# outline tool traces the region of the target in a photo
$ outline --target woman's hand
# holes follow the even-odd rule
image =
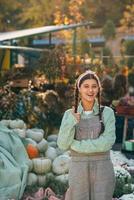
[[[73,115],[76,119],[79,124],[80,118],[80,113],[75,113],[75,109],[76,108],[72,107],[72,113]]]

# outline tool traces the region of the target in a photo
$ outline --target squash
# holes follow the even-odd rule
[[[12,130],[17,133],[21,138],[25,138],[26,136],[26,130],[25,129],[21,129],[17,128]]]
[[[56,150],[58,156],[63,154],[65,151],[60,149],[60,148],[57,147]]]
[[[49,142],[53,142],[51,141],[57,142],[57,140],[58,136],[55,134],[51,135],[50,134],[47,138],[48,143]]]
[[[26,145],[27,144],[31,144],[35,146],[37,146],[37,142],[30,138],[25,138]]]
[[[56,148],[57,147],[57,143],[54,141],[50,142],[48,142],[49,146]]]
[[[53,162],[52,167],[52,171],[56,174],[60,174],[58,175],[68,173],[69,169],[69,163],[71,159],[72,158],[67,155],[61,155],[56,158],[55,159]]]
[[[9,127],[10,123],[10,121],[13,121],[11,120],[4,120],[4,119],[0,121],[0,123],[3,123],[1,124],[7,127]]]
[[[43,138],[37,145],[38,150],[41,152],[45,152],[47,150],[48,146],[48,142]]]
[[[27,184],[28,186],[32,186],[37,184],[37,175],[33,173],[29,173],[27,179]]]
[[[44,136],[43,131],[40,131],[40,129],[28,129],[26,130],[26,136],[34,140],[34,141],[39,142],[43,139],[43,136]],[[42,130],[42,129],[41,129]]]
[[[29,171],[30,173],[32,171],[33,167],[33,162],[30,158],[28,161]]]
[[[36,146],[32,145],[33,144],[29,144],[26,146],[26,150],[28,155],[30,159],[37,158],[39,156],[39,152]]]
[[[43,174],[48,173],[51,169],[52,163],[50,159],[46,158],[42,158],[44,157],[40,158],[34,158],[33,161],[33,171],[38,174]]]
[[[37,175],[37,180],[38,186],[45,186],[46,182],[46,176],[44,175]]]
[[[50,147],[50,145],[45,153],[45,156],[51,159],[52,160],[53,160],[57,157],[57,153],[55,148],[54,147]]]
[[[68,174],[61,174],[63,175],[59,175],[55,177],[55,179],[63,183],[63,184],[67,184],[68,182]]]
[[[23,120],[18,119],[16,120],[11,120],[9,126],[11,129],[18,129],[16,128],[21,129],[26,129],[26,125]]]

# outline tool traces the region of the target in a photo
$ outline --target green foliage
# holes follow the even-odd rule
[[[64,60],[65,60],[64,56],[65,56],[63,51],[64,50],[59,47],[55,47],[55,48],[48,52],[45,52],[42,56],[39,63],[39,71],[44,74],[45,74],[46,78],[48,79],[49,83],[55,83],[56,79],[58,79],[61,75],[61,66],[64,65]]]
[[[107,40],[109,39],[113,39],[114,38],[116,33],[115,26],[112,20],[107,20],[104,26],[103,25],[102,33]]]
[[[54,191],[56,195],[64,195],[66,191],[68,188],[68,183],[64,183],[64,184],[60,181],[55,179],[54,175],[53,177],[51,177],[47,178],[45,187],[49,187]]]

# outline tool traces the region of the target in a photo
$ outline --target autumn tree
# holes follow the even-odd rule
[[[125,30],[131,30],[134,26],[134,3],[130,5],[127,5],[125,10],[123,14],[123,17],[120,21],[121,27]]]
[[[12,30],[16,29],[18,24],[17,19],[18,14],[20,11],[21,5],[19,1],[15,0],[6,1],[4,0],[0,0],[0,32]]]

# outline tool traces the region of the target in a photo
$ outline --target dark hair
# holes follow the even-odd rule
[[[97,95],[98,102],[99,106],[99,114],[98,112],[100,122],[101,124],[101,133],[104,132],[105,126],[104,128],[104,124],[102,120],[101,104],[101,92],[100,83],[98,77],[97,78],[96,74],[91,74],[89,73],[87,74],[80,79],[79,84],[78,86],[77,82],[76,80],[75,90],[74,101],[75,113],[77,113],[77,111],[79,100],[79,91],[78,87],[80,87],[83,82],[88,79],[92,79],[96,80],[97,83],[99,87],[99,91]]]

